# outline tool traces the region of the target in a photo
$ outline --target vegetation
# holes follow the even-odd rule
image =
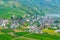
[[[14,33],[19,36],[23,36],[30,33],[27,32],[16,32],[18,33]]]
[[[41,40],[60,40],[60,36],[48,34],[47,33],[39,34],[31,33],[31,34],[27,32],[17,32],[13,34],[18,36],[16,37],[15,37],[12,35],[6,33],[2,34],[0,34],[0,40],[12,40],[10,39],[19,40],[29,40],[33,39],[34,40],[34,39]]]
[[[37,30],[38,28],[40,28],[40,23],[39,24],[40,20],[42,20],[42,23],[45,19],[42,19],[43,17],[39,19],[39,18],[36,18],[40,16],[46,16],[45,14],[52,14],[53,13],[55,14],[57,13],[57,14],[60,13],[60,8],[59,8],[60,6],[57,5],[56,7],[56,4],[59,4],[58,1],[56,0],[56,3],[52,1],[46,1],[46,0],[44,0],[42,1],[42,0],[37,0],[37,1],[36,0],[34,1],[34,0],[29,0],[29,1],[25,0],[22,1],[22,0],[10,0],[8,1],[8,0],[6,0],[4,1],[4,0],[0,0],[0,18],[7,19],[9,20],[9,23],[8,24],[7,23],[5,27],[7,27],[6,29],[0,28],[0,40],[11,40],[14,39],[14,40],[60,40],[60,33],[56,33],[54,32],[55,30],[59,29],[60,26],[58,26],[58,28],[55,29],[53,28],[44,29],[42,30],[44,32],[41,34],[38,33],[38,34],[35,34],[35,33],[29,33],[29,32],[26,32],[26,30],[28,30],[27,26],[31,25],[31,26],[35,24],[36,25],[38,26],[36,30]],[[60,18],[59,21],[57,20],[54,23],[60,23]],[[19,25],[17,25],[16,23],[17,23],[17,22],[13,22],[14,20],[16,21],[16,20],[18,20],[18,23]],[[12,15],[16,15],[16,18],[12,18]],[[5,22],[4,23],[3,22],[0,25],[0,26],[5,23]],[[26,21],[25,20],[29,20],[29,22]],[[11,24],[14,24],[11,26]],[[32,30],[36,28],[33,28]],[[36,19],[38,19],[37,21]],[[15,26],[16,24],[17,26]],[[10,29],[12,27],[12,29]],[[16,27],[16,28],[13,28]],[[41,30],[38,30],[41,31]],[[52,5],[52,4],[54,4]],[[48,19],[50,19],[48,18]],[[11,19],[13,19],[11,20]],[[34,23],[33,22],[34,21]],[[20,26],[18,27],[18,26]],[[13,30],[13,29],[15,29]],[[20,32],[20,31],[22,31]],[[53,3],[52,2],[53,2]],[[33,17],[32,17],[33,16]],[[4,21],[4,20],[3,20]],[[36,21],[35,21],[36,20]],[[50,20],[49,20],[50,21]],[[44,23],[43,23],[44,24]],[[57,35],[56,35],[57,34]]]
[[[0,40],[10,40],[14,38],[14,37],[8,34],[0,34]]]
[[[24,37],[34,38],[40,40],[60,40],[59,36],[57,36],[46,34],[30,34],[32,35],[27,35]]]
[[[1,32],[5,33],[14,32],[12,29],[1,29]]]

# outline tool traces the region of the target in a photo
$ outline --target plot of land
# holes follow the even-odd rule
[[[17,33],[13,33],[18,36],[17,37],[11,36],[13,35],[5,34],[0,34],[0,40],[60,40],[60,36],[53,35],[47,34],[38,34],[25,32],[19,32]]]

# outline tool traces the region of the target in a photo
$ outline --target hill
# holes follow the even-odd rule
[[[0,0],[0,17],[7,18],[11,17],[13,15],[18,15],[23,16],[29,14],[34,15],[32,14],[36,14],[35,13],[40,15],[41,16],[47,14],[57,14],[58,13],[59,15],[60,11],[60,7],[59,5],[60,3],[59,2],[60,0],[54,0],[56,1],[51,0],[47,1],[49,0]]]

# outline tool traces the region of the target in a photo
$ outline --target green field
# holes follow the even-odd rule
[[[18,16],[19,14],[20,16],[24,15],[24,12],[21,10],[19,11],[15,9],[7,8],[3,8],[5,9],[0,9],[0,18],[6,18],[10,19],[11,16],[14,15]]]
[[[0,34],[0,40],[11,40],[13,37],[14,39],[14,37],[8,34]]]
[[[16,32],[18,33],[14,33],[14,35],[18,35],[16,37],[9,34],[3,33],[5,34],[0,34],[0,40],[60,40],[60,36],[53,35],[47,34],[38,34],[25,32]]]

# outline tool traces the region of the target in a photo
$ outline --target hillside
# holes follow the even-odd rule
[[[60,3],[59,2],[60,0],[54,0],[56,1],[51,0],[47,1],[49,0],[0,0],[0,17],[7,18],[11,17],[13,15],[18,15],[23,16],[27,14],[35,14],[36,13],[40,15],[51,14],[57,14],[58,13],[59,15],[60,11],[60,4],[59,6]]]

